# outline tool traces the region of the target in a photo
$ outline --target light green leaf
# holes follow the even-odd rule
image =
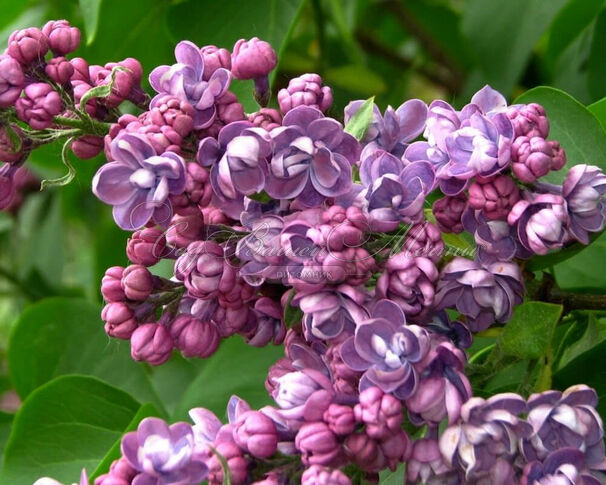
[[[351,118],[345,127],[345,131],[353,136],[358,140],[361,140],[364,136],[372,120],[374,104],[374,96],[364,101],[364,102]]]
[[[86,30],[86,40],[87,44],[91,44],[94,40],[97,32],[99,17],[99,13],[101,6],[102,0],[79,0],[80,9],[83,17]]]
[[[15,417],[14,425],[5,450],[0,481],[1,485],[30,485],[39,477],[50,476],[64,483],[76,482],[82,469],[94,470],[109,448],[120,438],[140,407],[139,403],[127,394],[92,377],[76,376],[63,376],[47,383],[30,394]]]
[[[128,342],[108,338],[103,329],[103,323],[100,318],[100,307],[80,299],[62,298],[49,298],[27,307],[13,328],[9,341],[8,360],[10,374],[16,390],[23,400],[38,387],[57,376],[68,374],[83,374],[97,377],[129,393],[144,402],[151,401],[163,410],[162,405],[156,394],[142,365],[131,360]]]
[[[602,98],[602,99],[588,106],[588,110],[592,112],[597,119],[598,119],[604,130],[606,130],[606,98]]]
[[[602,127],[594,115],[585,107],[571,96],[560,90],[551,87],[541,86],[528,91],[517,98],[513,103],[528,103],[535,102],[543,106],[550,121],[550,139],[559,141],[567,155],[567,165],[560,171],[551,173],[545,177],[546,180],[555,183],[561,183],[568,169],[572,166],[585,163],[606,169],[606,135]]]
[[[536,359],[542,357],[550,345],[555,327],[564,308],[560,305],[534,301],[530,301],[516,307],[511,320],[506,324],[500,337],[499,343],[504,354],[521,358]]]
[[[597,236],[589,246],[582,246],[584,249],[569,259],[554,266],[554,274],[559,287],[565,290],[581,290],[602,293],[606,287],[606,231]]]
[[[300,308],[292,305],[292,300],[296,294],[292,290],[285,305],[283,319],[286,328],[291,328],[295,325],[301,322],[302,316],[303,318],[303,313]]]

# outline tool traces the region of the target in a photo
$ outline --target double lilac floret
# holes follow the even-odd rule
[[[154,101],[164,94],[171,94],[190,104],[195,108],[194,119],[194,128],[201,129],[209,126],[214,122],[216,111],[215,101],[227,92],[230,82],[230,74],[228,70],[223,68],[217,68],[212,74],[208,80],[204,80],[204,56],[196,45],[188,41],[183,41],[178,43],[175,49],[175,56],[177,63],[171,66],[165,65],[156,67],[151,73],[149,77],[150,84],[159,95],[152,101],[150,106],[154,108]]]
[[[400,307],[388,300],[380,300],[371,312],[371,318],[358,325],[354,336],[347,339],[342,346],[341,353],[343,360],[352,370],[365,371],[360,381],[360,391],[373,387],[378,387],[386,393],[391,393],[399,399],[405,399],[411,396],[416,390],[418,379],[414,364],[422,360],[429,350],[429,334],[423,329],[415,325],[406,325],[406,319]]]
[[[158,155],[150,143],[141,135],[124,133],[112,141],[110,148],[113,161],[104,165],[98,170],[93,179],[92,188],[95,195],[104,202],[114,206],[113,211],[114,219],[119,227],[125,230],[135,230],[142,227],[152,218],[159,224],[168,223],[171,213],[171,207],[168,196],[182,193],[185,187],[185,163],[179,155],[169,152]]]
[[[320,206],[328,197],[334,197],[346,194],[352,189],[352,166],[357,162],[361,147],[354,137],[344,132],[342,125],[333,119],[324,117],[320,110],[305,106],[300,106],[289,111],[284,117],[282,126],[271,131],[271,135],[274,145],[274,152],[270,162],[269,175],[265,188],[270,197],[278,199],[295,199],[306,207]]]

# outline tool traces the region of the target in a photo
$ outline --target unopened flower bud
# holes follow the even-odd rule
[[[117,302],[124,301],[126,298],[121,282],[124,270],[124,268],[119,266],[115,266],[107,269],[103,278],[102,277],[101,291],[105,300],[109,302]]]
[[[379,387],[371,387],[360,393],[360,402],[355,406],[354,411],[356,420],[366,425],[366,434],[375,439],[384,439],[397,432],[400,428],[403,419],[402,406],[401,402],[390,394],[385,394]]]
[[[103,309],[101,315],[102,320],[105,321],[105,331],[109,336],[126,340],[130,338],[137,327],[137,322],[131,309],[124,302],[109,302]]]
[[[238,445],[254,456],[261,459],[268,458],[276,452],[278,443],[278,436],[275,424],[270,418],[258,411],[247,411],[238,417],[234,427],[233,434],[234,439]]]
[[[48,21],[42,29],[42,31],[48,39],[49,47],[56,56],[63,56],[76,50],[79,45],[81,37],[81,33],[79,29],[70,25],[68,21],[64,20],[60,20],[56,21]]]
[[[335,434],[344,436],[352,433],[355,427],[355,421],[354,412],[351,407],[332,403],[324,413],[323,419],[327,423],[329,427]]]
[[[170,357],[173,346],[173,341],[168,331],[165,326],[154,323],[147,323],[138,327],[133,333],[131,337],[131,355],[134,360],[147,362],[152,365],[159,365],[167,361]]]
[[[152,275],[146,267],[141,265],[131,265],[124,269],[121,282],[126,297],[131,300],[140,301],[146,300],[150,295],[153,288],[153,282]]]
[[[9,36],[8,43],[7,54],[24,66],[36,61],[42,61],[49,48],[47,37],[39,28],[31,27],[26,29],[15,31]]]
[[[0,58],[0,108],[6,108],[12,106],[19,97],[23,88],[24,82],[24,75],[20,64],[14,58],[7,56]]]
[[[203,80],[208,81],[215,71],[220,68],[224,68],[230,71],[232,62],[230,52],[226,49],[217,47],[213,45],[208,45],[201,48],[200,51],[202,55],[204,63]]]
[[[62,111],[62,103],[60,95],[48,84],[44,83],[35,83],[27,86],[24,90],[25,96],[17,100],[15,105],[18,117],[27,123],[33,128],[37,130],[42,130],[51,126],[53,122],[53,117],[59,115]]]
[[[220,342],[220,336],[218,330],[212,322],[204,322],[190,315],[183,314],[176,317],[170,327],[170,333],[175,342],[175,346],[181,351],[184,357],[189,358],[195,357],[202,358],[206,358],[213,354],[217,349]]]
[[[74,140],[71,145],[71,148],[74,154],[79,158],[85,160],[92,158],[96,156],[103,151],[104,141],[102,137],[93,135],[85,135]]]
[[[304,464],[315,465],[330,465],[339,457],[341,450],[335,435],[325,423],[321,422],[305,423],[299,430],[295,439],[295,446],[302,454],[302,460]]]
[[[277,96],[280,108],[283,114],[298,106],[304,105],[316,108],[324,112],[331,107],[333,100],[332,89],[328,86],[322,86],[322,79],[318,74],[310,73],[306,73],[289,81],[288,87],[280,90]]]
[[[487,218],[492,220],[505,219],[513,206],[520,198],[520,192],[512,178],[507,175],[498,175],[493,178],[483,179],[479,178],[469,187],[469,204],[473,209],[482,210]]]
[[[158,263],[162,257],[166,246],[166,240],[163,232],[156,228],[144,228],[134,232],[127,242],[126,250],[127,256],[131,262],[145,266],[152,266]]]
[[[461,220],[462,215],[467,205],[467,198],[463,193],[456,196],[447,196],[437,200],[434,204],[432,209],[438,225],[443,232],[452,233],[459,233],[463,231],[463,226]]]
[[[301,478],[301,485],[351,485],[351,479],[341,471],[337,469],[331,469],[317,465],[313,465],[305,470]]]

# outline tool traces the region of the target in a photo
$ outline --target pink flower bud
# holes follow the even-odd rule
[[[331,469],[317,465],[313,465],[305,470],[301,478],[301,485],[351,485],[351,480],[341,471],[337,469]]]
[[[514,139],[521,136],[534,137],[538,137],[547,138],[549,131],[549,123],[544,108],[538,104],[531,103],[526,105],[516,105],[508,107],[506,114],[512,124],[514,131]]]
[[[520,192],[512,178],[507,175],[498,175],[492,178],[477,178],[475,182],[469,187],[469,206],[476,210],[482,210],[487,218],[493,220],[502,219],[506,219],[511,209],[520,198]]]
[[[332,403],[324,413],[323,419],[327,423],[329,427],[335,434],[344,436],[352,433],[355,427],[355,421],[354,412],[351,407]]]
[[[9,56],[0,57],[0,108],[6,108],[12,106],[19,97],[23,88],[25,79],[21,66],[16,60]]]
[[[333,96],[331,88],[322,84],[322,78],[317,74],[311,73],[307,73],[290,80],[288,87],[280,90],[277,96],[281,112],[285,114],[292,109],[301,105],[314,107],[324,112],[329,109],[333,101]]]
[[[105,300],[109,302],[118,302],[126,300],[126,296],[122,287],[121,280],[124,272],[124,268],[119,266],[115,266],[107,269],[103,278],[102,277],[101,291]]]
[[[270,44],[255,37],[249,40],[241,39],[234,45],[231,59],[232,63],[232,75],[237,79],[243,80],[260,78],[268,75],[275,67],[277,63],[277,56]]]
[[[226,49],[217,47],[213,45],[208,45],[201,48],[200,51],[202,55],[204,63],[203,80],[208,81],[212,75],[217,69],[222,68],[229,70],[231,69],[231,53]]]
[[[101,315],[102,320],[105,321],[105,332],[112,337],[128,340],[130,338],[137,327],[137,322],[131,309],[124,302],[109,302],[103,309]]]
[[[72,77],[74,73],[74,68],[72,64],[64,57],[55,57],[50,60],[45,67],[45,72],[48,77],[54,81],[59,84],[64,84],[68,82]]]
[[[556,171],[562,169],[566,165],[567,159],[565,151],[560,145],[558,141],[552,140],[548,142],[552,150],[552,158],[551,169]]]
[[[406,235],[403,248],[404,253],[413,257],[423,257],[431,259],[434,263],[438,263],[444,254],[444,250],[445,246],[439,228],[435,225],[429,222],[425,222],[411,226]]]
[[[190,200],[201,208],[207,207],[211,200],[213,194],[209,172],[202,166],[195,162],[189,162],[186,166],[186,179],[185,192],[189,197]]]
[[[229,470],[231,483],[234,485],[242,485],[248,477],[247,462],[242,454],[242,450],[233,442],[222,442],[216,445],[217,452],[226,460]],[[213,454],[208,463],[209,473],[207,478],[209,485],[222,485],[224,482],[224,478],[222,464],[217,456]]]
[[[278,443],[278,437],[276,427],[273,421],[268,417],[258,411],[247,411],[238,417],[233,430],[233,435],[234,439],[239,446],[247,451],[252,455],[258,458],[268,458],[276,452]]]
[[[201,211],[196,206],[190,207],[174,215],[166,232],[166,240],[169,245],[179,248],[185,248],[191,243],[203,239],[204,231],[204,219]]]
[[[220,336],[215,326],[212,322],[204,322],[190,315],[183,314],[176,317],[172,323],[170,329],[171,335],[175,342],[175,346],[181,351],[184,357],[189,358],[195,357],[202,358],[208,357],[216,351],[220,342]]]
[[[216,100],[217,118],[219,120],[224,124],[228,124],[235,121],[245,120],[244,109],[242,105],[234,94],[228,91],[222,96]]]
[[[90,84],[89,67],[87,61],[82,58],[74,58],[69,61],[74,68],[74,72],[71,79],[73,81],[82,81]]]
[[[154,323],[147,323],[138,327],[133,333],[131,337],[131,355],[134,360],[147,362],[152,365],[159,365],[167,361],[170,357],[173,346],[173,342],[169,332],[164,326]]]
[[[280,126],[281,126],[282,118],[281,114],[277,110],[270,108],[261,108],[258,112],[252,113],[248,115],[248,120],[256,126],[261,127],[269,131]]]
[[[25,96],[17,100],[15,105],[18,117],[27,123],[33,128],[37,130],[42,130],[51,126],[53,122],[53,117],[59,115],[63,109],[60,95],[49,85],[45,83],[35,83],[27,86],[24,90]]]
[[[72,142],[71,147],[74,154],[79,158],[84,160],[92,158],[96,156],[103,151],[104,142],[102,137],[93,135],[86,135],[78,138]]]
[[[127,242],[126,251],[127,256],[131,262],[145,266],[151,266],[157,264],[161,259],[166,247],[166,240],[164,234],[161,230],[154,228],[145,228],[134,232]]]
[[[366,425],[366,434],[372,438],[379,439],[385,439],[399,431],[403,418],[402,406],[401,402],[390,394],[385,394],[382,390],[377,387],[371,387],[360,393],[360,402],[355,406],[354,411],[356,420]]]
[[[27,65],[35,61],[42,61],[49,48],[47,36],[38,28],[31,27],[26,29],[16,31],[9,35],[7,52],[11,57],[23,65]]]
[[[153,288],[153,282],[152,275],[146,267],[141,265],[131,265],[124,269],[124,270],[121,282],[126,297],[131,300],[140,301],[146,300],[150,295]]]
[[[348,457],[364,471],[372,472],[376,472],[385,467],[385,458],[376,441],[363,432],[348,435],[344,443],[344,448]]]
[[[63,56],[77,49],[81,38],[81,34],[79,29],[70,25],[68,21],[64,20],[59,20],[57,21],[50,21],[46,23],[42,30],[42,31],[48,38],[48,43],[50,48],[56,56]]]
[[[341,453],[341,449],[337,441],[336,436],[324,422],[312,422],[303,424],[296,435],[295,442],[295,446],[302,454],[302,460],[305,465],[330,465],[337,461]]]
[[[530,137],[523,136],[515,139],[511,147],[512,161],[513,159],[512,170],[515,176],[520,180],[524,182],[531,183],[537,179],[545,175],[550,171],[552,163],[552,148],[548,142],[542,137]]]

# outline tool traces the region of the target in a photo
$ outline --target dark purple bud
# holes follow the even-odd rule
[[[598,485],[603,484],[603,480],[600,480],[594,476],[585,468],[583,452],[577,449],[568,447],[563,447],[551,453],[545,458],[543,462],[537,461],[533,461],[526,464],[523,471],[523,475],[519,485]]]
[[[49,47],[56,56],[63,56],[76,50],[80,42],[81,34],[79,29],[71,26],[67,20],[60,20],[56,21],[48,21],[42,29],[42,31],[48,39]]]
[[[23,142],[23,134],[21,129],[14,123],[9,126],[4,125],[0,126],[0,161],[10,164],[18,162],[24,157]],[[12,137],[8,135],[8,130],[12,130],[12,134],[21,141],[21,146],[18,150]]]
[[[204,68],[203,73],[203,80],[208,81],[212,75],[217,69],[222,68],[230,70],[232,64],[230,52],[226,49],[217,47],[213,45],[202,46],[200,50],[202,55]]]
[[[385,270],[378,280],[376,286],[378,298],[387,298],[399,305],[412,322],[417,320],[433,303],[435,292],[435,287],[439,273],[433,261],[425,257],[412,257],[404,251],[389,258],[385,264]]]
[[[129,300],[142,301],[146,300],[150,295],[153,288],[153,279],[149,270],[144,265],[130,265],[124,269],[121,282],[122,287],[126,296]]]
[[[131,262],[145,266],[153,266],[159,262],[164,252],[166,244],[164,233],[160,230],[156,228],[145,228],[134,232],[127,242],[126,251],[127,256]]]
[[[104,141],[101,136],[87,135],[78,138],[72,142],[71,147],[72,151],[78,158],[86,160],[95,157],[103,151]]]
[[[224,441],[216,445],[216,451],[223,457],[227,464],[229,470],[230,480],[233,485],[242,485],[246,482],[248,475],[247,462],[243,455],[242,451],[234,442]],[[217,455],[213,453],[208,463],[209,470],[208,481],[209,485],[223,485],[224,479],[223,466]]]
[[[351,479],[344,473],[337,469],[333,469],[317,465],[312,465],[303,472],[301,479],[301,485],[351,485]]]
[[[152,365],[159,365],[167,361],[170,357],[173,347],[173,341],[169,332],[164,325],[153,323],[147,323],[138,327],[133,333],[131,337],[131,355],[134,360],[139,361],[144,361]]]
[[[7,54],[24,66],[36,61],[42,61],[49,48],[49,41],[46,35],[40,29],[33,27],[16,31],[9,36],[8,43]]]
[[[218,331],[215,325],[211,322],[204,322],[190,315],[183,314],[176,317],[170,327],[170,333],[175,342],[175,346],[181,351],[184,357],[189,358],[195,357],[200,358],[206,358],[213,354],[217,349],[221,339]]]
[[[399,431],[403,418],[402,405],[400,401],[389,394],[385,394],[379,387],[371,387],[360,393],[359,404],[356,405],[354,409],[356,421],[365,425],[365,433],[372,438],[380,440],[395,434]]]
[[[296,436],[295,441],[296,448],[301,452],[303,463],[307,465],[316,465],[329,466],[336,463],[340,457],[341,453],[341,448],[338,443],[336,436],[324,422],[303,423]]]
[[[217,120],[224,125],[227,125],[232,122],[241,121],[246,119],[243,106],[238,100],[237,96],[233,93],[228,91],[216,100]]]
[[[423,438],[414,442],[410,459],[407,461],[406,470],[406,484],[415,485],[423,483],[436,484],[441,483],[449,485],[454,485],[444,476],[453,470],[445,464],[440,451],[438,442],[434,439],[428,438]],[[461,482],[453,482],[458,484]]]
[[[534,103],[523,105],[513,105],[507,108],[506,114],[512,124],[514,131],[514,138],[523,136],[530,137],[538,137],[547,138],[549,131],[549,122],[544,109],[541,105]]]
[[[42,130],[51,126],[53,122],[53,117],[59,115],[63,109],[60,95],[49,85],[45,83],[35,83],[27,86],[24,90],[25,96],[17,100],[15,105],[18,117],[27,123],[33,128],[37,130]]]
[[[469,206],[474,209],[482,211],[489,220],[506,219],[513,206],[520,198],[520,192],[512,178],[507,175],[498,175],[492,178],[482,178],[478,177],[474,183],[469,187]]]
[[[254,318],[250,319],[251,325],[249,329],[248,324],[241,332],[249,345],[257,347],[262,347],[272,342],[277,345],[283,342],[286,334],[286,328],[282,320],[283,311],[281,305],[268,297],[261,297],[255,303],[253,312]]]
[[[275,67],[277,63],[277,56],[270,44],[255,37],[248,40],[242,39],[238,40],[234,46],[231,58],[231,72],[234,77],[241,80],[262,78],[268,75]]]
[[[343,447],[349,459],[363,470],[369,472],[377,472],[386,466],[386,462],[385,457],[377,441],[371,438],[365,432],[357,432],[348,436],[345,440]]]
[[[105,322],[105,331],[109,336],[121,339],[129,340],[138,325],[133,312],[124,302],[110,302],[103,309],[101,315],[102,320]]]
[[[512,170],[515,176],[523,182],[532,183],[537,179],[547,174],[551,170],[553,151],[551,146],[548,141],[540,137],[530,137],[523,136],[515,139],[512,145],[511,151],[512,161]]]
[[[328,86],[323,86],[322,79],[318,74],[307,73],[295,78],[291,79],[287,87],[279,91],[277,97],[280,108],[283,114],[298,106],[304,105],[316,108],[323,112],[327,111],[331,107],[333,100],[332,89]]]
[[[233,436],[236,443],[242,448],[255,457],[263,459],[269,458],[276,452],[278,444],[278,436],[275,424],[270,418],[258,411],[251,411],[245,412],[238,417],[233,430]]]
[[[126,296],[122,287],[121,281],[123,276],[124,268],[119,266],[115,266],[107,269],[103,278],[102,277],[101,292],[104,299],[108,302],[118,302],[126,300]]]
[[[268,131],[281,126],[282,121],[282,117],[280,113],[276,110],[271,108],[261,108],[258,112],[252,113],[248,115],[248,120],[255,126],[263,128]]]
[[[14,58],[7,56],[3,56],[0,60],[0,108],[7,108],[13,105],[20,95],[24,85],[24,75],[20,65]]]
[[[185,192],[191,201],[196,204],[201,208],[208,206],[213,195],[209,172],[202,166],[195,162],[189,162],[186,167],[186,179]],[[208,221],[209,225],[212,222]]]
[[[353,432],[355,427],[355,420],[354,411],[351,407],[332,403],[324,413],[323,420],[327,423],[329,427],[335,434],[343,436],[347,435]]]
[[[439,228],[444,232],[451,233],[459,233],[463,231],[463,225],[461,219],[463,213],[467,205],[467,198],[465,194],[462,193],[452,197],[444,197],[436,201],[433,206],[432,210]]]
[[[203,215],[197,206],[191,206],[176,214],[171,219],[169,226],[166,232],[166,240],[169,245],[179,248],[185,248],[190,244],[196,241],[203,239],[205,225]]]

